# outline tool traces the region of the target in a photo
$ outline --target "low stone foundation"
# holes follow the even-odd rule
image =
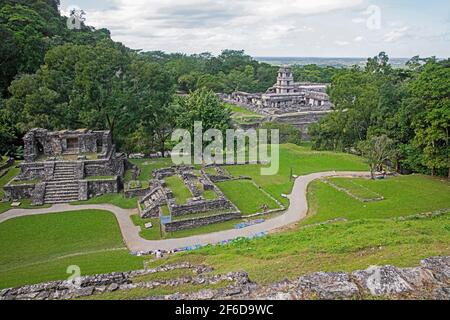
[[[119,179],[117,176],[115,179],[111,180],[87,180],[88,194],[88,198],[93,198],[91,197],[99,196],[111,193],[118,193],[120,190],[120,186]]]
[[[217,199],[219,200],[202,201],[198,201],[190,203],[183,205],[177,205],[170,208],[171,212],[173,216],[180,216],[205,212],[216,210],[221,210],[232,209],[233,205],[226,199]]]
[[[8,201],[18,201],[22,199],[29,199],[33,197],[33,193],[35,189],[36,185],[34,184],[12,185],[9,184],[3,187],[4,191],[4,195],[3,200]]]
[[[189,229],[195,228],[207,225],[219,223],[237,219],[241,218],[242,216],[241,212],[229,212],[231,213],[226,213],[202,218],[182,220],[183,221],[177,221],[163,225],[164,232],[174,232]]]
[[[81,277],[77,287],[66,281],[57,281],[11,289],[0,290],[0,300],[63,300],[91,296],[107,292],[140,288],[175,287],[189,283],[194,284],[215,284],[225,281],[230,282],[227,287],[219,289],[207,289],[196,292],[180,293],[162,296],[143,298],[147,300],[298,300],[334,300],[391,299],[450,300],[450,257],[435,257],[421,261],[420,267],[410,268],[398,268],[391,266],[374,267],[350,273],[344,272],[319,272],[306,275],[293,280],[285,280],[269,285],[260,285],[251,282],[247,273],[243,271],[230,273],[222,275],[205,275],[213,270],[206,266],[193,266],[187,263],[159,267],[155,269]],[[191,269],[196,276],[146,282],[132,282],[132,278],[150,274],[168,271],[177,269]]]

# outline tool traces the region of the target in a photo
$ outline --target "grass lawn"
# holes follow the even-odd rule
[[[368,200],[375,200],[380,199],[381,195],[365,186],[363,186],[360,182],[366,180],[360,179],[355,179],[335,178],[331,178],[327,180],[338,187],[346,190],[352,195],[361,199]]]
[[[239,209],[243,215],[248,215],[258,213],[263,211],[262,208],[265,204],[270,209],[275,209],[280,208],[278,204],[272,199],[265,194],[254,185],[251,181],[245,180],[235,180],[219,183],[218,182],[218,187],[222,190],[228,199],[232,201]]]
[[[194,263],[204,263],[214,267],[216,273],[245,270],[249,273],[252,280],[261,283],[269,283],[287,278],[293,279],[304,274],[320,271],[352,271],[366,268],[371,265],[379,265],[392,264],[400,267],[415,266],[423,259],[433,256],[450,255],[450,214],[444,216],[426,219],[401,221],[391,220],[364,220],[342,223],[307,227],[253,240],[242,240],[226,246],[210,246],[191,253],[187,253],[163,259],[153,263],[153,266],[169,263],[187,261]]]
[[[96,210],[86,210],[82,211],[16,218],[0,224],[0,284],[1,288],[61,279],[66,279],[69,275],[65,273],[69,265],[80,265],[82,275],[143,268],[143,258],[131,256],[125,246],[116,219],[111,212]]]
[[[310,145],[298,146],[290,144],[280,145],[280,168],[278,174],[271,176],[262,176],[260,171],[263,165],[226,166],[226,169],[234,176],[250,176],[255,182],[279,201],[285,205],[288,205],[289,201],[281,196],[283,194],[291,194],[293,183],[290,178],[291,167],[294,175],[304,175],[317,172],[330,171],[368,171],[368,167],[362,158],[344,153],[322,152],[311,151]]]
[[[0,214],[5,212],[11,209],[33,209],[50,208],[51,206],[52,205],[33,206],[32,204],[32,200],[28,199],[22,199],[24,200],[20,200],[21,204],[18,208],[15,208],[11,207],[12,202],[0,202]]]
[[[141,227],[141,229],[140,236],[145,239],[148,240],[159,240],[161,239],[160,228],[160,222],[158,218],[148,219],[143,219],[138,215],[134,215],[132,216],[131,216],[133,223],[137,226]],[[150,222],[151,222],[153,226],[150,230],[145,228],[145,224],[149,223]]]
[[[228,104],[225,104],[228,109],[230,109],[234,116],[258,116],[262,118],[263,116],[260,115],[252,111],[237,105],[226,103]]]
[[[211,190],[205,190],[207,191],[203,191],[202,196],[207,200],[216,200],[218,196],[215,191]]]
[[[374,202],[365,203],[357,200],[340,191],[320,181],[313,182],[309,187],[308,198],[310,205],[309,217],[301,224],[308,224],[326,221],[338,218],[346,218],[350,220],[363,219],[372,219],[387,218],[410,215],[435,211],[441,209],[450,208],[450,183],[426,176],[418,175],[391,178],[384,180],[352,179],[342,179],[339,181],[352,181],[367,189],[383,196],[385,200]]]
[[[139,206],[137,204],[138,198],[127,198],[122,194],[113,194],[108,194],[97,197],[92,198],[86,201],[78,201],[70,203],[72,205],[78,205],[101,204],[109,204],[114,205],[123,209],[135,209]]]
[[[169,167],[173,165],[172,160],[171,158],[161,158],[159,159],[129,159],[129,161],[137,166],[138,166],[141,171],[140,176],[137,178],[141,181],[150,181],[148,180],[154,179],[153,178],[152,174],[154,170],[165,168],[165,167]],[[130,181],[131,179],[131,174],[130,176]]]
[[[192,198],[193,196],[192,194],[184,182],[179,176],[175,175],[170,177],[165,178],[165,183],[166,181],[167,186],[173,193],[177,204],[181,205],[187,203],[188,199]]]

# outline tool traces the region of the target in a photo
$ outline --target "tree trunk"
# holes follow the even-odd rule
[[[375,180],[375,166],[370,166],[371,179],[374,180]]]
[[[160,142],[160,151],[162,155],[163,159],[165,156],[165,141],[162,139]]]

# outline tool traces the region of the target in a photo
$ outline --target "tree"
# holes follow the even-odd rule
[[[302,140],[302,134],[300,130],[289,124],[280,123],[272,122],[266,122],[268,123],[264,123],[261,129],[269,130],[279,130],[279,140],[280,144],[285,144],[289,143],[293,144],[300,145]]]
[[[178,102],[180,113],[178,119],[178,123],[179,127],[189,130],[193,135],[194,129],[194,122],[201,121],[203,126],[203,130],[205,131],[209,129],[218,129],[225,135],[226,130],[232,127],[231,112],[216,95],[215,93],[205,88],[202,88],[195,91],[185,98],[181,96]]]
[[[423,150],[423,165],[430,169],[432,175],[434,175],[439,171],[446,171],[446,174],[450,180],[450,146],[449,142],[450,120],[450,59],[440,62],[431,59],[423,66],[423,70],[408,86],[411,96],[409,104],[418,108],[413,121],[413,126],[416,135],[413,142],[416,147]]]
[[[392,149],[393,141],[385,135],[380,136],[372,137],[363,142],[359,143],[359,149],[367,160],[369,165],[372,179],[376,178],[375,177],[375,171],[382,168],[384,163],[389,160],[392,154]]]

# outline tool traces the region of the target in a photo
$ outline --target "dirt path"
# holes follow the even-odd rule
[[[101,205],[86,205],[74,206],[66,204],[62,205],[55,205],[50,208],[38,209],[14,209],[6,212],[0,215],[0,223],[14,218],[52,213],[59,213],[84,210],[104,210],[112,212],[116,217],[119,224],[124,241],[127,246],[133,253],[154,251],[159,250],[172,250],[190,246],[214,244],[224,241],[244,237],[251,237],[264,232],[268,232],[285,227],[303,220],[306,216],[308,211],[307,194],[307,187],[313,181],[321,178],[330,177],[366,177],[370,174],[359,172],[324,172],[301,176],[296,179],[292,193],[289,197],[290,199],[290,206],[284,215],[266,221],[262,223],[242,229],[234,229],[207,234],[193,236],[188,238],[157,240],[154,241],[146,240],[140,237],[140,227],[134,225],[130,217],[133,210],[125,210],[109,204]]]

